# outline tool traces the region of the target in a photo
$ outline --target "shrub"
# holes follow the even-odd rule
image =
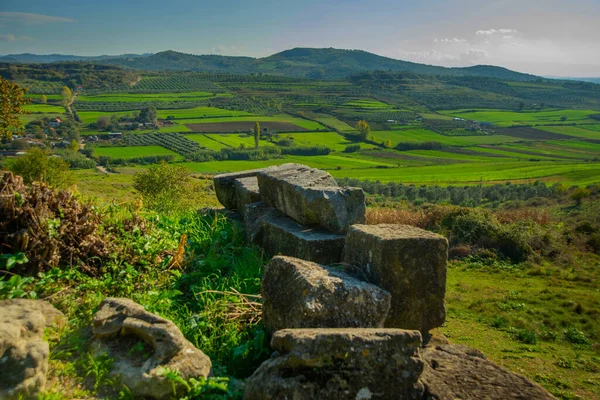
[[[353,144],[345,147],[344,152],[346,153],[350,153],[360,151],[361,147],[360,144]]]
[[[192,184],[192,177],[190,172],[182,166],[176,166],[161,162],[160,164],[151,166],[147,171],[135,174],[133,186],[142,196],[145,205],[151,209],[168,214],[172,214],[185,208],[184,203],[190,199],[190,192]]]
[[[582,344],[586,345],[590,343],[589,339],[587,338],[585,334],[574,327],[569,327],[564,333],[565,339],[570,342],[576,344]]]
[[[52,157],[48,151],[43,150],[36,148],[32,148],[23,156],[16,159],[16,161],[9,166],[10,170],[23,178],[25,184],[29,184],[36,181],[44,183],[57,188],[66,188],[75,182],[74,178],[69,169],[69,164],[64,160],[58,157]]]

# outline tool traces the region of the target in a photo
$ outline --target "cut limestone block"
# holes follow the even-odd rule
[[[283,255],[295,257],[327,265],[331,264],[340,263],[346,237],[318,228],[306,228],[278,211],[261,202],[251,204],[246,207],[246,228],[249,240],[263,248],[272,255]]]
[[[246,382],[244,400],[262,399],[293,399],[297,400],[320,399],[423,399],[424,387],[418,380],[423,368],[423,362],[419,357],[421,338],[419,331],[408,331],[397,329],[285,329],[275,333],[270,344],[280,355],[264,362]]]
[[[257,173],[260,192],[264,202],[277,209],[304,225],[310,226],[317,225],[334,232],[342,233],[346,231],[349,225],[365,222],[366,205],[364,192],[359,188],[340,188],[331,175],[324,171],[297,164],[288,164],[280,168],[266,169]]]
[[[390,307],[390,294],[377,286],[357,279],[339,270],[296,258],[281,256],[275,256],[265,269],[262,281],[263,315],[263,322],[266,328],[271,331],[287,328],[325,328],[344,327],[357,328],[382,327]]]
[[[379,224],[381,225],[354,225],[348,231],[344,253],[344,263],[360,269],[365,274],[368,281],[380,286],[392,294],[391,308],[384,327],[410,329],[417,329],[423,332],[442,325],[445,319],[445,303],[446,271],[448,244],[445,237],[414,227],[405,225]]]
[[[256,169],[254,170],[250,170],[232,173],[222,174],[214,176],[213,180],[216,194],[219,201],[225,208],[234,210],[238,209],[239,202],[238,195],[240,188],[247,190],[242,193],[248,192],[250,197],[254,196],[255,200],[250,202],[260,201],[260,195],[258,194],[257,185],[252,185],[252,179],[245,179],[248,178],[252,178],[256,179],[256,175],[262,169]]]
[[[234,185],[236,196],[236,202],[237,200],[236,208],[242,215],[244,218],[244,212],[247,205],[261,201],[261,196],[259,192],[258,182],[256,177],[247,177],[245,178],[239,178],[234,181]]]

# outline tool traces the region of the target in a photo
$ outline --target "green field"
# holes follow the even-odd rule
[[[130,159],[151,156],[163,156],[170,155],[174,156],[176,160],[181,160],[182,157],[170,150],[160,146],[127,146],[123,147],[98,147],[94,148],[93,156],[103,156],[116,159]]]
[[[349,141],[339,134],[334,132],[300,132],[296,133],[280,134],[280,138],[293,138],[295,146],[324,146],[330,148],[335,151],[342,151],[349,145],[354,144],[354,142]],[[361,146],[362,149],[374,148],[375,146],[362,143]]]
[[[81,95],[77,97],[77,102],[146,102],[159,101],[163,102],[167,101],[182,101],[205,100],[215,97],[227,97],[232,95],[220,93],[216,94],[209,92],[203,92],[200,91],[196,92],[168,93],[161,93],[129,94],[130,93],[115,94]]]
[[[588,122],[595,122],[589,119],[589,115],[598,113],[597,111],[589,110],[559,110],[527,111],[519,112],[481,109],[460,109],[456,110],[439,111],[440,113],[451,116],[482,122],[490,122],[500,127],[504,127],[516,125],[536,125],[565,124]],[[566,121],[561,121],[562,116],[566,117]]]
[[[65,112],[65,108],[61,106],[46,104],[28,104],[23,107],[27,112],[34,113],[42,113],[46,114],[53,113],[61,114]]]
[[[385,103],[375,100],[353,100],[344,104],[343,107],[351,108],[364,109],[388,109],[392,107]]]
[[[447,136],[436,133],[426,129],[402,129],[400,130],[378,131],[372,131],[371,133],[374,137],[377,143],[385,142],[389,139],[394,147],[399,143],[415,143],[436,141],[444,145],[457,146],[465,146],[481,144],[492,144],[510,142],[520,140],[517,138],[504,135],[466,136]]]
[[[210,117],[198,119],[193,118],[184,120],[177,122],[189,124],[194,123],[207,123],[230,122],[288,122],[311,131],[319,131],[317,130],[327,131],[326,128],[317,122],[305,119],[295,117],[285,114],[281,114],[273,116],[246,116],[214,117]]]
[[[254,115],[251,113],[243,111],[227,110],[213,107],[201,106],[196,108],[186,109],[160,110],[159,109],[157,114],[159,118],[165,119],[170,116],[176,119],[186,119],[185,123],[188,123],[187,119],[200,118],[205,118],[212,119],[218,117],[236,117]]]

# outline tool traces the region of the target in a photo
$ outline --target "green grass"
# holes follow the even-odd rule
[[[343,151],[348,145],[355,144],[347,140],[339,134],[334,132],[317,132],[313,133],[301,132],[296,133],[280,134],[280,138],[294,138],[294,142],[296,146],[325,146],[330,148],[335,151]],[[375,146],[361,143],[361,148],[365,149],[374,147]]]
[[[110,112],[86,111],[78,111],[77,113],[82,122],[86,125],[96,122],[100,117],[106,116],[110,118],[114,115],[119,117],[127,115],[132,116],[134,112],[130,111]]]
[[[470,136],[446,136],[424,129],[417,129],[411,128],[409,129],[383,131],[372,131],[372,135],[374,136],[377,143],[385,142],[389,139],[394,146],[401,142],[412,143],[428,142],[435,141],[445,145],[456,146],[465,146],[481,144],[493,144],[510,142],[519,140],[518,138],[502,135]]]
[[[439,111],[443,114],[461,118],[483,122],[490,122],[500,127],[516,125],[535,125],[564,124],[571,124],[574,122],[594,122],[587,117],[598,112],[591,110],[572,110],[574,109],[558,110],[528,111],[521,112],[485,109],[468,110],[464,109],[455,110]],[[568,117],[565,121],[561,121],[562,116]]]
[[[230,122],[237,122],[241,121],[246,122],[288,122],[311,131],[319,131],[317,130],[328,131],[325,127],[318,123],[313,121],[295,117],[285,114],[280,114],[273,116],[259,116],[215,117],[185,120],[179,122],[190,123],[207,123]]]
[[[392,107],[385,103],[375,100],[353,100],[344,104],[342,107],[350,108],[365,109],[377,109],[375,110],[384,109],[388,109]]]
[[[193,162],[181,164],[194,172],[208,173],[231,172],[241,171],[247,169],[261,168],[286,163],[298,163],[308,165],[315,168],[333,170],[340,167],[344,170],[351,170],[357,168],[363,169],[368,168],[374,168],[378,166],[387,166],[392,167],[396,165],[385,161],[380,162],[369,160],[357,159],[335,155],[329,155],[325,156],[287,156],[277,159],[258,161],[233,160],[204,162],[198,163]]]
[[[355,128],[340,120],[335,117],[325,114],[316,114],[313,119],[324,124],[342,132],[350,132],[355,130]]]
[[[103,102],[107,103],[112,102],[140,102],[163,101],[183,101],[206,100],[215,97],[231,96],[230,95],[218,94],[214,97],[212,92],[203,92],[198,92],[166,93],[138,94],[130,94],[126,93],[114,94],[84,95],[77,96],[77,101],[86,102]]]
[[[254,114],[243,111],[229,110],[217,108],[215,107],[202,106],[194,108],[186,109],[158,110],[157,117],[165,119],[170,115],[176,119],[183,119],[204,118],[211,119],[219,117],[228,117],[249,116]],[[184,122],[188,124],[188,121]]]
[[[594,163],[552,162],[502,161],[504,162],[470,163],[460,163],[445,165],[380,169],[355,169],[351,171],[339,170],[330,171],[334,177],[345,177],[361,179],[379,180],[383,182],[396,181],[418,184],[437,184],[442,185],[455,184],[490,183],[512,181],[524,181],[543,180],[549,182],[563,182],[567,184],[582,184],[593,180],[597,180],[600,173],[600,163]]]
[[[150,156],[154,156],[173,155],[177,159],[182,159],[182,157],[176,153],[170,150],[160,146],[128,146],[124,147],[98,147],[94,148],[93,156],[103,156],[118,159],[129,159]]]
[[[217,141],[210,138],[204,134],[189,134],[183,136],[198,143],[203,147],[212,150],[218,151],[224,148],[228,148],[229,146]]]
[[[255,145],[254,137],[252,135],[244,134],[206,134],[206,137],[216,142],[221,143],[223,148],[227,147],[232,148],[237,148],[242,145],[246,148],[253,148]],[[265,147],[274,146],[274,144],[264,140],[260,140],[260,147]]]
[[[591,346],[576,345],[566,340],[565,331],[575,328],[588,335],[599,334],[598,320],[588,315],[587,311],[598,310],[598,297],[593,285],[568,279],[567,272],[561,277],[558,271],[548,276],[531,276],[525,271],[504,272],[490,268],[486,270],[471,269],[468,263],[456,263],[448,270],[447,291],[447,322],[439,330],[455,343],[464,344],[479,349],[493,362],[519,373],[539,383],[559,398],[566,399],[584,398],[588,399],[600,397],[600,381],[597,374],[600,358],[591,350]],[[583,312],[579,314],[573,310],[578,303],[582,306]]]
[[[25,111],[33,113],[39,113],[48,114],[52,113],[61,114],[65,112],[65,108],[61,106],[46,104],[29,104],[22,107]]]

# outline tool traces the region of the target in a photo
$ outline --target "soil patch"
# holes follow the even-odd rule
[[[496,133],[500,135],[504,135],[526,139],[539,140],[572,140],[577,138],[566,135],[550,132],[544,131],[537,129],[529,127],[515,127],[513,128],[499,128],[495,129]]]

